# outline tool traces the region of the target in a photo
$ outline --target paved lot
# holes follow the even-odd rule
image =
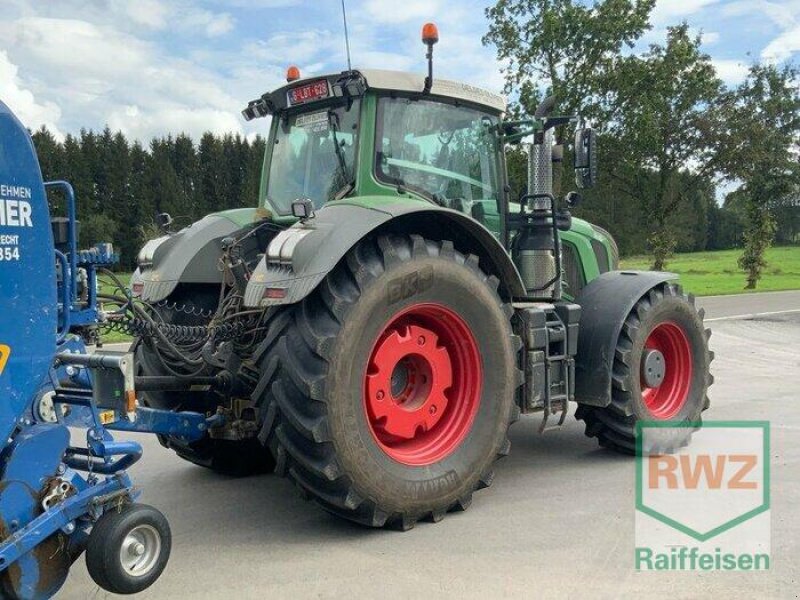
[[[632,569],[634,540],[634,461],[602,450],[583,435],[583,426],[570,417],[563,430],[537,435],[538,417],[526,417],[512,429],[513,454],[500,464],[494,486],[477,494],[469,512],[450,515],[440,524],[421,523],[408,533],[368,530],[345,523],[300,500],[286,481],[269,476],[236,480],[223,478],[178,460],[153,440],[144,436],[145,458],[131,472],[144,491],[144,500],[162,509],[170,520],[175,538],[171,563],[161,580],[139,598],[359,598],[632,597],[697,598],[711,595],[732,598],[797,598],[800,556],[800,382],[800,291],[737,297],[708,298],[701,301],[713,326],[712,348],[716,353],[709,419],[767,419],[772,421],[772,570],[767,573],[637,573]],[[59,599],[107,598],[90,580],[81,559],[74,568]],[[735,315],[796,311],[749,318],[729,318]]]

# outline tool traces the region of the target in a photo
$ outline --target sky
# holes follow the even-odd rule
[[[244,123],[239,112],[248,101],[282,84],[287,65],[296,64],[304,75],[342,71],[346,66],[340,0],[0,0],[3,33],[0,37],[0,96],[31,130],[45,125],[59,138],[84,128],[122,130],[127,136],[145,141],[156,135],[185,132],[198,137],[204,132],[264,133],[265,120]],[[504,80],[493,48],[482,47],[481,38],[488,26],[483,12],[491,0],[347,0],[353,66],[424,71],[424,48],[419,39],[420,26],[430,19],[438,24],[441,40],[435,50],[436,75],[500,91]],[[704,37],[704,50],[712,56],[721,77],[732,85],[741,80],[752,60],[783,62],[800,58],[800,0],[659,0],[653,15],[653,29],[646,34],[641,44],[663,41],[666,26],[685,20]]]

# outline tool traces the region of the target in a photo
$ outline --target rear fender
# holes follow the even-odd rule
[[[149,302],[156,302],[164,299],[172,293],[180,282],[191,283],[217,284],[222,282],[222,274],[217,265],[218,260],[222,252],[221,240],[242,228],[227,217],[215,215],[209,215],[179,232],[150,242],[142,249],[149,252],[145,264],[137,269],[132,279],[132,284],[141,284],[140,299]]]
[[[453,241],[460,250],[477,254],[484,269],[498,277],[502,294],[508,298],[521,297],[526,293],[520,277],[510,258],[500,243],[489,230],[472,218],[460,212],[432,205],[413,202],[398,202],[372,207],[355,204],[330,204],[317,211],[315,217],[303,223],[298,223],[276,236],[252,276],[245,293],[245,306],[252,307],[293,304],[308,296],[358,242],[370,235],[386,232],[416,233],[432,239]]]
[[[651,289],[667,281],[678,279],[676,274],[666,272],[612,271],[603,274],[590,282],[581,292],[575,301],[582,309],[578,339],[578,349],[576,357],[576,381],[575,398],[578,403],[602,407],[607,406],[611,400],[611,377],[616,346],[625,320],[635,305]]]

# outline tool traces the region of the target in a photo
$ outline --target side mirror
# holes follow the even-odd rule
[[[597,173],[596,144],[596,136],[594,131],[590,128],[581,128],[576,131],[574,145],[575,158],[574,163],[577,187],[581,189],[593,187],[596,183]]]
[[[161,231],[168,234],[170,226],[173,222],[173,218],[167,213],[158,213],[155,218],[156,224]]]
[[[574,209],[578,207],[581,203],[583,198],[582,198],[581,194],[575,191],[570,191],[565,198],[565,203],[569,209]]]

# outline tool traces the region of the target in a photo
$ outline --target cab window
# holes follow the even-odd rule
[[[498,121],[497,117],[471,108],[432,101],[385,97],[378,101],[378,151],[376,159],[376,175],[380,181],[394,185],[400,185],[429,197],[438,203],[470,214],[480,202],[496,207],[498,191],[496,152],[497,140],[492,128]]]

